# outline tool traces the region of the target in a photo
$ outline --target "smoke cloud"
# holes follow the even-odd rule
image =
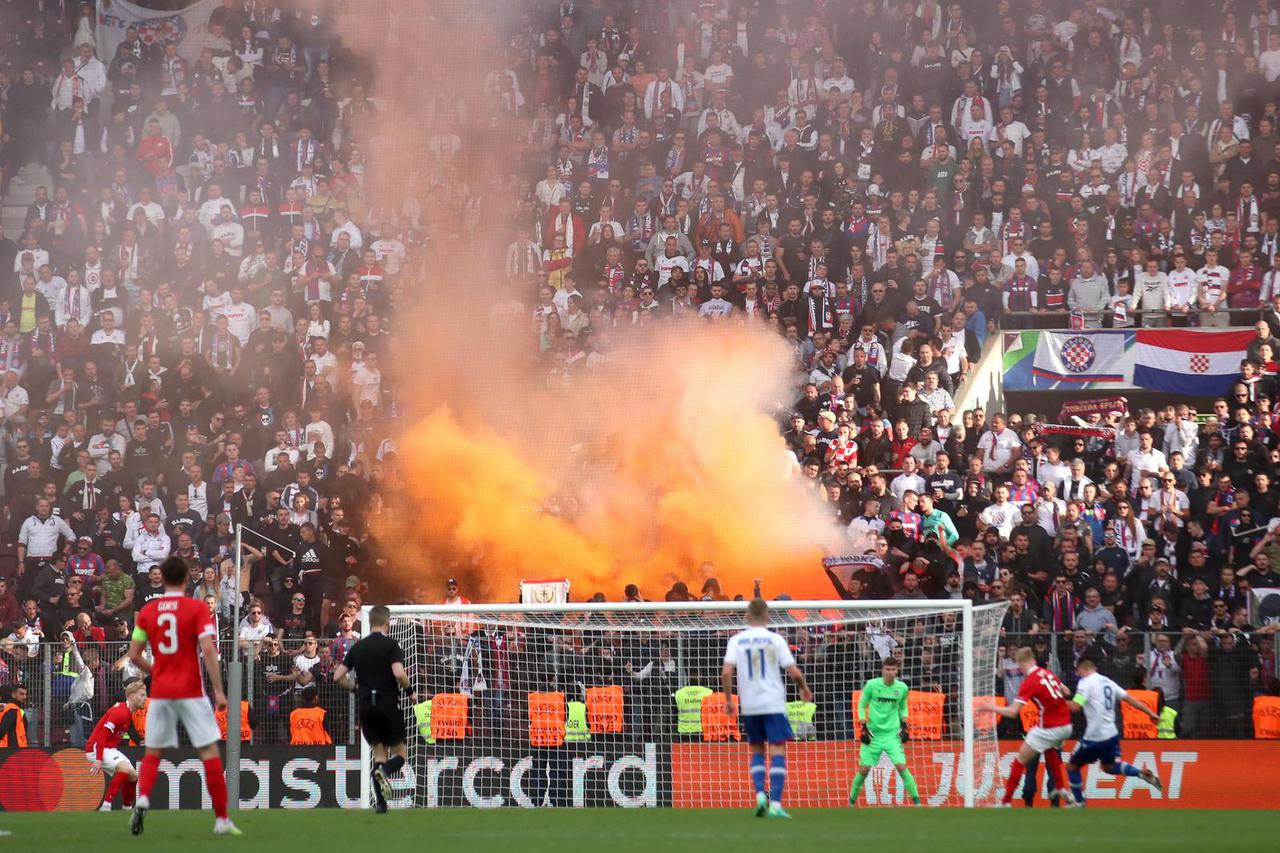
[[[521,151],[519,124],[501,117],[485,84],[487,59],[504,56],[502,46],[456,3],[385,4],[369,0],[351,7],[347,43],[374,66],[374,94],[384,106],[368,154],[370,191],[397,200],[416,193],[432,240],[425,267],[408,273],[394,319],[398,350],[395,362],[406,424],[396,461],[385,466],[379,480],[384,499],[374,527],[391,563],[382,580],[398,596],[426,602],[440,597],[444,577],[456,576],[472,600],[514,601],[520,579],[569,578],[574,601],[599,592],[618,600],[626,583],[637,583],[646,598],[660,600],[674,581],[684,581],[696,597],[706,577],[717,577],[725,595],[750,594],[753,578],[761,578],[766,596],[829,597],[831,590],[819,564],[822,546],[838,548],[843,536],[812,487],[791,475],[786,450],[770,412],[796,396],[789,355],[774,333],[737,324],[668,323],[594,333],[606,355],[564,381],[550,380],[530,329],[531,293],[512,289],[495,268],[508,238],[514,196],[507,191]],[[464,144],[462,156],[433,163],[424,145],[436,133],[458,133]]]

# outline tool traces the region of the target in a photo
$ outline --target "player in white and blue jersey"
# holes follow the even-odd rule
[[[756,817],[789,818],[781,803],[786,776],[786,743],[794,738],[786,712],[786,690],[781,674],[783,670],[797,684],[802,701],[812,702],[812,694],[784,638],[768,629],[769,616],[766,602],[758,596],[749,603],[746,616],[748,628],[734,635],[727,644],[722,671],[722,687],[726,700],[726,713],[733,716],[732,697],[736,672],[740,712],[751,752],[750,773],[756,792]],[[769,757],[769,765],[766,772],[766,753]],[[769,783],[766,796],[766,775]]]
[[[1071,703],[1084,711],[1086,722],[1086,729],[1068,763],[1068,776],[1075,801],[1079,804],[1084,803],[1082,768],[1096,761],[1107,774],[1137,777],[1158,790],[1162,790],[1162,783],[1156,774],[1147,769],[1141,769],[1120,759],[1120,735],[1116,722],[1118,703],[1125,702],[1158,722],[1158,714],[1130,695],[1114,681],[1098,672],[1096,662],[1086,654],[1079,659],[1076,668],[1079,680]]]

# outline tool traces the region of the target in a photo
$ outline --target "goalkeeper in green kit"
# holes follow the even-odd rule
[[[879,763],[882,754],[888,753],[908,794],[916,805],[920,804],[917,784],[907,766],[903,743],[909,739],[908,725],[908,685],[898,679],[899,663],[895,657],[887,657],[882,661],[882,677],[870,679],[861,690],[857,712],[861,727],[860,768],[852,783],[849,798],[850,805],[856,805],[870,770]]]

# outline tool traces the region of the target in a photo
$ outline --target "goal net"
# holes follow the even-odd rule
[[[706,603],[418,606],[392,606],[391,636],[400,642],[419,703],[401,700],[409,736],[409,762],[393,784],[397,794],[390,807],[745,807],[755,802],[741,720],[725,714],[719,679],[726,642],[744,623],[745,602]],[[787,807],[847,807],[850,783],[859,766],[857,698],[866,680],[880,675],[882,659],[891,654],[901,661],[900,677],[909,686],[909,739],[904,748],[924,805],[975,807],[998,799],[1000,778],[994,714],[974,712],[975,705],[994,695],[1002,605],[975,607],[964,601],[876,602],[770,602],[770,627],[786,638],[815,695],[805,704],[788,680],[788,714],[797,740],[788,747]],[[906,793],[886,754],[866,779],[862,805],[899,805]],[[362,741],[362,801],[371,804],[371,751]]]

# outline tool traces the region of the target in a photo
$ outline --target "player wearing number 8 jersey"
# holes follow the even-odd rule
[[[978,710],[990,711],[1008,718],[1019,718],[1022,705],[1031,702],[1039,709],[1039,723],[1027,732],[1024,742],[1013,764],[1000,805],[1009,806],[1027,766],[1037,753],[1044,756],[1051,798],[1062,797],[1074,805],[1068,796],[1059,747],[1071,733],[1071,712],[1067,699],[1068,693],[1065,687],[1052,672],[1037,665],[1033,650],[1021,647],[1015,655],[1015,661],[1024,678],[1017,697],[1006,707],[999,707],[991,703],[984,704]]]
[[[1098,672],[1095,661],[1087,655],[1077,660],[1076,671],[1080,678],[1071,704],[1083,710],[1086,720],[1085,732],[1070,759],[1068,773],[1072,793],[1077,803],[1084,804],[1082,768],[1096,761],[1106,773],[1140,778],[1157,790],[1163,788],[1159,779],[1150,769],[1141,769],[1120,759],[1120,734],[1115,721],[1118,702],[1125,702],[1145,714],[1157,723],[1160,715],[1132,696],[1115,682]]]
[[[180,722],[203,761],[206,785],[215,814],[215,834],[242,834],[227,818],[227,792],[217,745],[220,733],[201,678],[200,661],[202,657],[212,685],[215,705],[220,709],[226,708],[216,644],[216,627],[205,602],[185,596],[188,573],[184,560],[171,556],[159,565],[165,589],[164,595],[147,603],[138,614],[128,658],[151,678],[151,700],[147,711],[146,752],[140,767],[138,794],[129,825],[134,835],[141,834],[163,751],[178,747],[177,727]],[[154,663],[146,660],[142,653],[150,643]]]
[[[767,628],[769,618],[767,603],[758,597],[749,602],[746,618],[748,628],[734,635],[727,644],[722,671],[722,687],[726,700],[726,714],[733,716],[732,695],[736,673],[740,709],[751,753],[750,773],[756,792],[756,817],[788,818],[780,803],[786,776],[786,743],[794,738],[786,712],[786,690],[781,675],[782,670],[797,684],[802,701],[812,702],[812,694],[785,640]],[[766,751],[770,757],[767,775],[765,761]],[[766,774],[769,780],[769,794],[765,793]]]

